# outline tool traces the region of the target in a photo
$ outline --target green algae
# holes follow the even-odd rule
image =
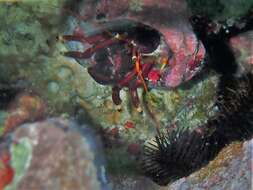
[[[58,34],[54,26],[59,25],[60,19],[59,8],[54,8],[49,9],[49,7],[59,7],[56,2],[59,2],[55,0],[41,3],[37,1],[20,1],[16,3],[0,3],[0,16],[2,19],[0,24],[0,28],[4,29],[4,31],[0,33],[0,56],[3,57],[10,58],[10,57],[25,61],[28,59],[33,59],[37,55],[43,53],[49,53],[50,48],[47,44],[47,40],[51,40],[53,35]]]
[[[16,190],[18,185],[18,184],[22,178],[22,177],[25,173],[26,170],[29,166],[32,156],[32,142],[27,138],[21,138],[17,144],[12,144],[10,149],[11,151],[11,165],[15,172],[14,178],[12,183],[6,187],[6,190]]]
[[[253,5],[253,0],[239,0],[241,1],[235,0],[221,0],[222,5],[223,3],[224,8],[222,13],[222,17],[225,18],[236,18],[244,15]]]
[[[143,0],[130,0],[129,4],[131,12],[132,11],[136,11],[137,12],[142,10],[143,2]]]
[[[215,115],[214,106],[214,98],[216,94],[216,89],[218,78],[212,73],[208,73],[207,77],[192,86],[192,88],[181,88],[171,91],[151,91],[150,95],[146,97],[146,102],[155,115],[158,121],[161,121],[162,126],[166,126],[174,124],[177,124],[177,127],[187,129],[191,129],[196,127],[200,125],[206,121],[209,117]]]
[[[121,149],[113,150],[108,150],[105,152],[107,156],[107,170],[111,175],[115,175],[115,176],[123,174],[128,175],[136,175],[137,172],[139,172],[138,169],[138,162],[132,158],[129,157],[129,155],[125,149],[119,148]]]
[[[0,138],[3,134],[4,130],[4,123],[7,116],[8,115],[7,112],[3,111],[0,111]]]
[[[187,0],[188,5],[191,9],[194,14],[203,14],[213,18],[218,18],[222,19],[231,18],[236,18],[244,15],[253,5],[253,0],[239,0],[241,1],[235,0],[215,0],[211,1],[201,0]]]

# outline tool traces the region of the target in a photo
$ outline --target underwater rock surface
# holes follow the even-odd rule
[[[11,160],[11,164],[15,172],[13,182],[5,189],[9,190],[13,189],[21,190],[46,189],[65,190],[73,189],[94,190],[109,189],[106,184],[105,167],[101,148],[94,133],[85,126],[78,126],[74,123],[60,118],[56,118],[52,119],[48,119],[40,122],[22,125],[12,134],[12,142],[10,146]],[[81,128],[83,131],[79,132]]]
[[[91,127],[101,129],[106,147],[105,151],[114,190],[134,189],[138,190],[145,189],[159,189],[159,187],[147,179],[139,176],[137,163],[142,144],[156,134],[154,121],[150,116],[150,109],[164,130],[179,128],[189,129],[204,123],[207,119],[215,114],[214,102],[218,77],[213,73],[203,73],[204,77],[172,91],[153,89],[146,95],[141,88],[138,92],[144,111],[140,113],[132,106],[130,96],[124,88],[121,92],[122,103],[120,111],[113,103],[111,97],[111,87],[103,86],[95,82],[88,73],[85,67],[85,60],[82,66],[76,60],[68,58],[62,55],[67,49],[63,43],[56,40],[56,36],[65,34],[68,27],[68,21],[74,16],[60,8],[68,1],[62,0],[55,0],[33,1],[25,0],[21,2],[0,3],[1,30],[0,37],[0,84],[7,82],[15,83],[20,80],[27,82],[26,91],[37,93],[35,100],[42,101],[43,113],[38,111],[45,117],[53,115],[63,115],[67,118],[74,116],[79,120],[92,123]],[[101,184],[97,178],[101,178],[105,182],[102,171],[98,176],[94,162],[94,154],[95,148],[90,149],[85,146],[83,134],[78,134],[74,132],[66,132],[64,127],[68,122],[56,119],[38,123],[28,124],[17,129],[13,135],[19,144],[12,143],[13,150],[17,150],[16,163],[16,175],[13,183],[9,188],[29,189],[46,187],[50,189],[68,189],[99,188]],[[152,7],[155,1],[151,0],[112,0],[110,4],[111,9],[108,13],[108,17],[112,18],[128,11],[140,18],[145,6]],[[252,44],[253,40],[251,32],[242,37],[231,41],[237,58],[246,69],[252,69]],[[170,9],[169,19],[164,23],[174,20],[175,14],[185,14],[179,11],[180,7],[185,10],[187,5],[181,1],[167,0],[158,6]],[[83,0],[86,5],[83,10],[83,14],[93,18],[99,5],[99,1]],[[35,121],[38,117],[30,117],[33,113],[33,108],[21,106],[23,112],[19,115],[22,121]],[[169,187],[177,189],[193,188],[193,184],[183,179]],[[222,13],[230,15],[235,12],[235,8],[230,1],[222,0],[221,7],[227,5]],[[203,6],[207,9],[209,14],[220,11],[216,5],[211,6],[209,1],[202,1]],[[251,1],[243,0],[239,9],[236,5],[236,15],[241,15],[247,8]],[[3,134],[4,122],[9,115],[5,110],[0,112],[0,134]],[[189,0],[193,5],[198,10],[196,0]],[[146,23],[150,19],[157,20],[155,15],[153,18],[145,17]],[[57,175],[57,184],[51,181]],[[73,175],[76,179],[75,183],[70,180]],[[86,22],[86,28],[91,27]],[[229,170],[233,176],[234,170]],[[42,168],[46,170],[38,172]],[[13,119],[9,118],[11,124]],[[206,185],[211,188],[211,184]],[[222,185],[217,186],[222,189]],[[101,2],[101,11],[103,7]],[[1,107],[9,107],[5,105]],[[29,180],[32,176],[33,180]]]
[[[140,113],[133,106],[127,90],[123,89],[120,94],[123,101],[120,110],[113,104],[111,96],[111,87],[107,86],[103,86],[95,82],[88,73],[86,68],[73,59],[68,58],[62,55],[61,51],[66,51],[64,44],[55,40],[57,36],[65,33],[69,21],[72,17],[70,13],[60,8],[66,3],[62,0],[55,0],[53,1],[46,1],[39,4],[35,2],[9,3],[0,5],[0,14],[3,15],[3,20],[0,24],[5,29],[1,34],[0,43],[4,45],[0,47],[0,68],[2,75],[0,75],[0,84],[2,79],[13,82],[17,81],[21,79],[25,81],[29,84],[26,90],[34,92],[45,101],[47,110],[45,115],[58,114],[63,114],[67,116],[74,116],[85,121],[91,120],[94,126],[98,127],[106,131],[105,136],[109,144],[106,155],[109,163],[109,168],[114,172],[119,173],[123,171],[122,167],[128,170],[136,172],[136,159],[126,159],[129,155],[129,150],[138,156],[138,147],[145,141],[155,135],[155,124],[150,115],[150,109],[163,128],[179,127],[190,128],[206,121],[208,117],[214,115],[213,100],[217,83],[217,77],[211,73],[206,73],[207,76],[197,82],[192,82],[192,88],[182,88],[171,91],[152,89],[146,96],[140,88],[138,92],[144,112]],[[142,5],[136,1],[131,1],[129,10],[138,11]],[[113,4],[111,4],[113,10],[110,14],[119,14]],[[136,145],[134,151],[132,151],[132,143]],[[180,3],[172,5],[180,8]],[[94,8],[96,5],[90,1],[89,2]],[[115,167],[115,160],[119,166]],[[150,1],[144,1],[148,5]],[[116,138],[116,142],[110,140]],[[185,10],[185,3],[182,5]]]
[[[207,166],[185,178],[183,178],[173,183],[164,189],[173,190],[189,190],[187,189],[196,190],[227,190],[225,189],[234,190],[247,190],[251,189],[252,185],[252,161],[253,139],[244,143],[235,142],[223,149],[216,158],[207,165]],[[160,189],[163,190],[163,188]]]
[[[161,187],[155,184],[147,178],[139,177],[133,178],[129,177],[125,177],[124,180],[120,179],[114,179],[114,182],[119,182],[114,186],[114,190],[151,190],[216,190],[239,190],[247,190],[251,189],[251,177],[252,157],[253,143],[253,139],[243,143],[239,142],[233,143],[222,150],[217,157],[206,166],[201,169],[201,170],[194,173],[187,177],[178,180],[172,183],[167,186]]]

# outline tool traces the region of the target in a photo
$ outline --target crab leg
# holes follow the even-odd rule
[[[70,51],[63,54],[66,56],[73,57],[73,58],[86,59],[90,58],[95,52],[101,49],[107,47],[105,46],[109,46],[118,42],[118,40],[114,38],[113,38],[106,40],[98,44],[93,47],[89,48],[83,52],[74,51]]]
[[[140,102],[137,91],[137,88],[131,88],[129,89],[130,93],[130,96],[133,104],[135,108],[139,109],[140,108],[139,104],[140,106]]]
[[[128,86],[129,80],[130,82],[135,75],[136,75],[136,71],[134,69],[134,71],[127,73],[125,77],[123,78],[125,79],[123,79],[118,82],[119,84],[119,86]]]
[[[142,73],[144,77],[146,77],[154,65],[154,63],[145,63],[147,64],[143,64],[142,67]]]
[[[114,104],[116,105],[120,105],[122,102],[121,98],[120,97],[120,91],[121,89],[119,87],[115,86],[112,88],[112,99]]]
[[[84,35],[80,34],[77,34],[73,35],[63,35],[62,38],[63,40],[70,41],[79,41],[83,43],[84,43],[94,44],[100,41],[105,40],[105,37],[102,35],[101,34],[87,37],[83,34]]]
[[[148,89],[144,78],[143,75],[141,60],[141,56],[139,52],[138,52],[136,47],[133,47],[133,53],[132,51],[133,57],[133,59],[135,63],[135,69],[143,85],[144,90],[147,92],[148,92]]]
[[[143,77],[146,77],[148,74],[150,70],[153,66],[153,64],[144,64],[143,67],[142,71],[143,70],[142,72],[143,74]],[[135,84],[137,89],[139,87],[142,86],[143,86],[143,81],[140,79],[138,79]]]
[[[77,26],[74,30],[73,35],[65,35],[61,36],[62,39],[68,41],[79,41],[83,43],[87,43],[92,44],[99,43],[97,42],[105,40],[109,38],[111,38],[107,35],[106,37],[106,34],[104,32],[88,36],[86,36],[82,28],[78,27]]]
[[[124,79],[121,80],[117,83],[121,86],[127,86],[129,82],[130,81],[134,79],[132,78],[138,74],[138,73],[135,69],[134,70],[126,74],[126,77],[125,75]],[[148,73],[153,66],[153,64],[144,64],[143,67],[143,75],[144,77],[147,76]],[[143,81],[138,80],[138,82],[137,86],[139,86],[139,83],[140,81],[143,86]]]
[[[111,84],[113,81],[110,77],[111,76],[106,76],[102,74],[99,74],[96,69],[97,68],[91,67],[88,68],[88,73],[92,76],[95,81],[100,84],[105,85]]]

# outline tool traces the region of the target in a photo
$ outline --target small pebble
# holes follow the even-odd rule
[[[57,93],[58,92],[60,88],[57,82],[52,81],[48,83],[48,90],[53,93]]]

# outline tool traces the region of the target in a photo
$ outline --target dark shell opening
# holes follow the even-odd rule
[[[101,28],[91,33],[93,34],[90,35],[95,35],[101,33],[107,34],[116,35],[118,34],[124,36],[122,37],[130,42],[133,41],[137,44],[138,48],[141,53],[151,53],[156,50],[160,43],[161,37],[162,34],[159,31],[152,27],[148,25],[142,23],[127,19],[123,19],[125,20],[115,20],[104,23]]]

